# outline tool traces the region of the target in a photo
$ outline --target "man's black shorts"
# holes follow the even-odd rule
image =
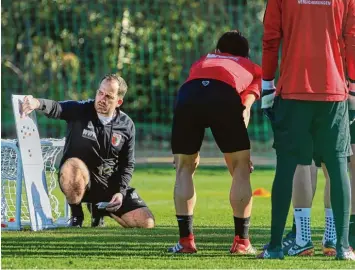
[[[200,150],[204,136],[205,128],[211,128],[212,133],[218,146],[223,153],[228,153],[250,149],[250,142],[243,118],[243,111],[245,108],[242,103],[239,95],[233,87],[221,81],[209,79],[195,79],[184,84],[180,89],[178,93],[174,113],[171,142],[173,154],[192,154],[196,153]]]
[[[139,195],[134,188],[129,187],[127,190],[126,195],[123,200],[122,206],[120,208],[117,212],[111,213],[119,217],[127,213],[137,209],[140,208],[147,207],[146,203],[144,201]],[[94,212],[97,212],[99,215],[104,216],[109,216],[110,212],[103,210],[97,209],[96,204],[96,203],[101,202],[109,202],[112,198],[113,195],[108,195],[102,194],[102,196],[98,195],[100,194],[95,194],[94,198],[90,198],[90,193],[92,193],[92,191],[87,191],[84,195],[82,202],[87,202],[92,203],[92,207],[94,207]]]
[[[96,212],[103,216],[109,216],[109,212],[105,210],[100,210],[96,209],[96,204],[99,202],[108,202],[112,199],[113,193],[108,191],[103,191],[97,187],[93,187],[90,179],[83,197],[82,202],[91,203],[95,213]],[[126,196],[123,199],[122,205],[118,211],[113,214],[119,217],[129,212],[139,208],[147,207],[147,206],[143,199],[139,195],[136,191],[135,188],[129,187],[126,192]],[[58,181],[60,176],[60,169],[58,175]]]

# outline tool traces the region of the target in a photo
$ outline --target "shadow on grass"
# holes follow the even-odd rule
[[[96,228],[80,228],[74,229],[64,228],[56,230],[43,232],[13,232],[3,233],[2,242],[2,257],[49,257],[53,258],[84,257],[90,256],[99,257],[112,257],[123,256],[139,258],[140,257],[149,257],[150,259],[168,257],[173,260],[186,257],[177,256],[167,253],[167,248],[175,244],[178,238],[178,231],[176,227],[170,227],[166,226],[152,229],[124,229],[116,227]],[[193,255],[193,257],[213,257],[230,256],[228,251],[232,242],[234,234],[234,230],[229,227],[195,227],[195,234],[198,250],[203,251]],[[254,246],[260,250],[269,238],[269,230],[261,227],[252,227],[250,233]],[[320,241],[323,233],[322,229],[313,229],[313,240]],[[254,258],[254,256],[247,256],[242,259],[249,259]]]

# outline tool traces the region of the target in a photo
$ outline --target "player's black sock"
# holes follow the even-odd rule
[[[335,157],[323,158],[328,171],[330,179],[330,190],[331,204],[333,211],[334,218],[336,230],[337,240],[336,247],[338,251],[345,250],[349,248],[349,243],[348,239],[349,233],[350,205],[350,184],[349,177],[347,171],[347,157]]]
[[[355,215],[351,215],[350,217],[349,228],[349,235],[355,236]]]
[[[292,230],[292,234],[296,235],[296,223],[294,215],[293,218],[293,223]]]
[[[237,237],[237,235],[242,239],[248,239],[249,237],[248,233],[249,231],[250,221],[250,217],[244,218],[239,218],[234,216],[235,236],[236,235]]]
[[[71,215],[74,217],[84,217],[84,215],[81,203],[79,204],[69,204],[71,209]]]
[[[282,245],[282,238],[291,202],[292,194],[292,188],[293,178],[297,165],[297,160],[291,156],[288,155],[278,154],[277,157],[276,173],[272,188],[272,194],[271,198],[272,204],[271,232],[271,239],[270,244],[268,249],[281,249]]]
[[[179,228],[180,238],[186,237],[193,233],[193,215],[176,215],[178,223]]]

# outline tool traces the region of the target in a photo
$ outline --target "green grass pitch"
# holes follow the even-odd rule
[[[283,260],[258,260],[251,256],[237,256],[229,254],[229,248],[232,243],[234,232],[232,213],[228,198],[231,179],[225,168],[200,168],[195,175],[195,181],[197,193],[197,205],[195,210],[194,229],[198,253],[190,255],[170,254],[166,252],[167,248],[177,242],[178,238],[177,224],[175,219],[173,202],[174,170],[170,168],[137,168],[132,183],[150,207],[156,217],[156,229],[122,229],[113,220],[106,218],[106,227],[95,229],[89,227],[90,219],[87,213],[84,228],[69,229],[65,228],[50,231],[36,232],[25,231],[17,232],[2,232],[2,269],[17,268],[74,268],[87,269],[98,268],[102,269],[113,268],[159,268],[163,269],[182,268],[197,268],[201,269],[214,268],[355,268],[352,262],[339,261],[324,257],[321,252],[321,241],[324,225],[323,193],[324,185],[324,176],[319,172],[318,187],[312,211],[312,233],[317,255],[310,258],[298,258],[288,257]],[[250,233],[253,245],[260,251],[262,247],[269,239],[270,213],[270,198],[255,197],[254,202]],[[271,170],[256,170],[252,175],[252,183],[253,189],[261,187],[271,190],[272,180],[275,172]],[[292,215],[288,216],[288,229],[291,224]]]

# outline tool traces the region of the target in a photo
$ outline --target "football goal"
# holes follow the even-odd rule
[[[24,227],[31,225],[26,189],[24,185],[24,177],[22,160],[17,140],[1,140],[1,222],[2,230],[19,230]],[[60,140],[56,139],[41,139],[41,149],[44,165],[44,172],[43,177],[46,184],[52,214],[53,226],[65,226],[69,218],[69,209],[64,196],[60,190],[57,178],[57,170],[56,166],[58,158],[62,151],[64,144],[64,139]]]

